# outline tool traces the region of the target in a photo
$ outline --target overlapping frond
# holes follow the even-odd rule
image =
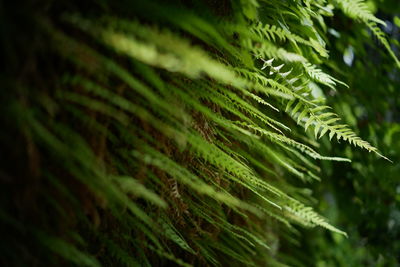
[[[377,39],[380,41],[400,69],[400,62],[396,55],[394,54],[392,49],[389,44],[384,32],[380,29],[378,25],[386,26],[386,23],[374,16],[368,7],[364,0],[336,0],[342,10],[350,17],[361,22],[365,23]]]

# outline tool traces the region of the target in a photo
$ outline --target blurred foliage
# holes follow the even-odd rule
[[[0,11],[1,51],[4,62],[1,71],[2,91],[0,95],[1,122],[0,215],[0,266],[371,266],[397,266],[399,261],[400,241],[399,124],[399,7],[397,1],[325,0],[147,1],[77,1],[1,1]]]

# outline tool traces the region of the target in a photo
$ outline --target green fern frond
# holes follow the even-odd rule
[[[386,26],[385,22],[377,18],[373,15],[368,7],[364,1],[365,0],[336,0],[342,10],[350,17],[354,19],[362,22],[368,26],[371,31],[382,44],[395,62],[398,68],[400,68],[400,62],[390,46],[388,41],[385,35],[382,31],[377,24],[381,25]]]
[[[329,133],[330,140],[336,135],[337,140],[343,139],[351,144],[373,152],[386,159],[388,159],[381,155],[376,148],[360,138],[346,125],[335,123],[341,119],[334,113],[320,113],[330,107],[324,106],[319,106],[316,104],[299,97],[299,94],[303,94],[307,95],[310,93],[310,89],[305,86],[294,86],[298,79],[294,78],[288,80],[287,75],[280,72],[282,65],[275,67],[272,65],[272,61],[263,61],[271,68],[270,71],[277,74],[285,79],[286,86],[292,90],[294,96],[298,97],[299,100],[294,99],[288,102],[286,105],[285,111],[290,113],[296,120],[298,124],[305,120],[304,127],[306,131],[312,124],[314,127],[314,132],[315,138],[320,138],[327,133]]]
[[[333,89],[335,89],[336,83],[342,84],[344,86],[349,87],[346,84],[324,72],[320,69],[316,68],[318,67],[309,63],[303,63],[303,66],[306,72],[310,78]]]
[[[303,144],[282,135],[270,132],[256,126],[245,124],[247,123],[241,122],[234,122],[237,123],[237,124],[253,130],[258,133],[269,137],[272,141],[284,143],[292,146],[298,149],[302,152],[306,154],[315,159],[328,160],[341,161],[343,161],[352,162],[348,159],[337,157],[327,157],[319,155],[318,153],[311,148]]]
[[[152,247],[154,246],[149,245],[148,248],[153,251],[161,257],[165,258],[178,265],[178,266],[187,267],[192,267],[194,266],[190,264],[185,262],[181,259],[176,257],[172,254],[164,250],[159,249]]]
[[[385,48],[389,54],[395,62],[398,68],[400,68],[400,62],[398,58],[394,53],[383,31],[379,28],[377,24],[373,22],[367,22],[367,24],[369,28],[373,33],[376,37],[382,44]]]
[[[366,23],[369,22],[374,22],[380,24],[385,25],[385,22],[375,17],[371,12],[369,8],[364,1],[365,0],[335,0],[338,4],[345,14],[352,18]]]
[[[50,236],[42,232],[36,232],[36,235],[40,243],[41,243],[51,251],[68,260],[80,266],[97,267],[101,266],[97,259],[92,256],[85,253],[79,250],[74,246],[67,242],[61,239],[56,237]]]
[[[251,31],[258,35],[262,40],[266,40],[274,42],[281,41],[285,41],[287,40],[292,42],[302,44],[310,47],[315,49],[321,56],[325,57],[329,56],[327,50],[321,44],[316,41],[312,39],[311,41],[303,39],[303,38],[297,35],[292,33],[287,29],[279,27],[275,25],[263,24],[259,22],[251,26]],[[257,54],[260,56],[266,57],[266,53],[263,55]],[[274,57],[270,54],[269,58]],[[282,56],[277,58],[283,58]],[[301,58],[300,56],[299,54],[299,58]]]
[[[326,222],[326,219],[321,216],[315,212],[314,212],[312,208],[308,207],[306,207],[302,204],[300,202],[294,201],[285,206],[285,210],[289,213],[289,215],[293,220],[305,225],[306,226],[312,227],[317,225],[325,228],[337,233],[347,236],[347,234]]]

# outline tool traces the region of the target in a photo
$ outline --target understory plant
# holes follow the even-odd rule
[[[312,196],[311,183],[326,183],[323,161],[333,161],[337,169],[349,166],[353,154],[325,148],[344,145],[348,151],[368,152],[381,161],[391,161],[366,139],[360,138],[351,123],[341,116],[340,105],[328,105],[329,97],[348,94],[353,89],[343,80],[346,76],[339,67],[337,57],[330,57],[331,36],[341,35],[331,25],[337,18],[351,20],[369,33],[359,38],[375,38],[395,67],[400,64],[383,29],[385,22],[374,15],[368,4],[361,0],[298,0],[148,1],[61,1],[3,2],[1,50],[6,63],[2,72],[1,116],[1,200],[0,221],[2,233],[0,265],[5,266],[265,266],[300,265],[302,259],[283,247],[296,247],[301,251],[303,230],[319,227],[346,237],[340,227],[333,225],[313,208],[319,201]],[[346,156],[333,155],[334,151]]]

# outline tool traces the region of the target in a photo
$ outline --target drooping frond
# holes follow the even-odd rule
[[[347,87],[348,87],[346,84],[335,78],[324,72],[316,66],[309,63],[303,63],[303,66],[306,72],[310,78],[333,89],[335,89],[336,83],[341,84]]]
[[[354,19],[362,22],[366,24],[371,31],[382,44],[400,69],[400,62],[396,55],[394,54],[392,49],[389,44],[383,31],[379,28],[378,24],[386,26],[385,22],[375,17],[371,12],[369,8],[363,0],[336,0],[340,8],[350,17]]]
[[[370,152],[374,152],[378,155],[386,159],[388,159],[379,153],[377,149],[359,137],[345,124],[338,124],[339,118],[335,113],[326,111],[331,107],[316,104],[316,101],[304,101],[302,98],[298,97],[287,102],[285,109],[297,122],[299,124],[304,125],[305,131],[311,126],[313,126],[315,138],[320,138],[328,133],[331,140],[335,135],[338,141],[342,139],[353,145],[363,148]],[[265,61],[266,64],[270,69],[271,74],[277,74],[278,77],[284,77],[286,80],[286,87],[292,90],[294,96],[306,95],[306,96],[310,94],[310,89],[303,85],[294,86],[298,80],[297,78],[290,79],[286,78],[287,74],[280,72],[282,65],[273,67],[272,61]]]
[[[335,0],[343,11],[345,12],[345,14],[354,19],[364,22],[374,22],[380,24],[385,25],[385,22],[375,17],[371,12],[369,8],[366,4],[364,0]]]
[[[384,32],[380,29],[376,23],[372,22],[367,22],[367,24],[369,28],[386,49],[389,54],[396,63],[398,67],[399,69],[400,67],[400,62],[398,58],[394,53],[386,37]]]
[[[297,35],[292,33],[287,29],[281,28],[275,25],[264,24],[260,22],[251,27],[251,31],[258,35],[262,40],[267,40],[275,42],[284,41],[289,41],[297,44],[297,43],[305,45],[315,49],[321,56],[326,57],[328,56],[328,54],[324,47],[319,43],[313,39],[309,40],[305,40],[305,39]]]

